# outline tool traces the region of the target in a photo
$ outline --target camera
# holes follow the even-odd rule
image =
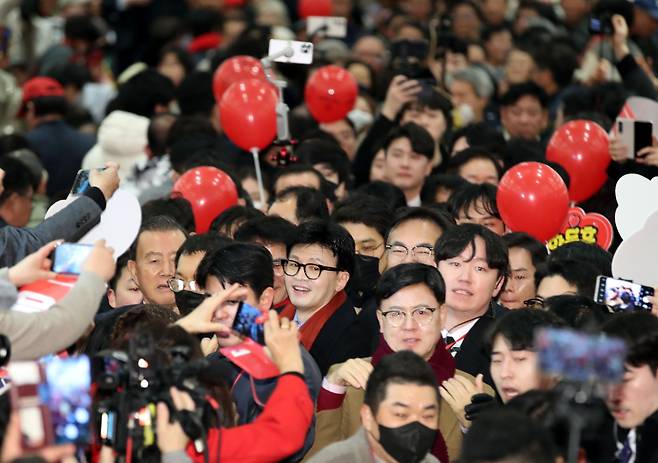
[[[589,31],[591,35],[603,35],[610,36],[614,34],[614,28],[612,22],[612,14],[608,12],[605,12],[593,15],[589,19]]]
[[[92,364],[92,376],[97,386],[97,391],[94,412],[98,440],[104,445],[112,448],[120,455],[125,455],[129,441],[133,456],[139,461],[155,449],[156,403],[163,402],[168,406],[172,419],[179,421],[186,434],[194,441],[198,449],[204,439],[206,429],[217,425],[219,416],[215,407],[208,399],[207,389],[199,381],[199,374],[209,366],[206,359],[192,360],[189,347],[175,346],[164,350],[156,348],[152,337],[146,333],[130,339],[128,351],[112,350],[101,351],[96,355]],[[174,407],[169,391],[172,386],[186,392],[192,397],[196,407],[194,411],[179,411]]]

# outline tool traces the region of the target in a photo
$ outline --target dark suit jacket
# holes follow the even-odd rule
[[[460,350],[455,357],[456,365],[457,369],[464,371],[474,376],[480,373],[484,374],[484,381],[495,389],[495,385],[490,374],[490,355],[485,349],[485,343],[488,333],[496,319],[509,311],[496,302],[492,302],[490,306],[489,311],[476,322],[462,342]]]
[[[464,371],[474,376],[480,373],[484,374],[484,381],[491,386],[496,388],[490,374],[490,357],[484,347],[485,336],[493,324],[495,319],[491,316],[486,314],[476,322],[462,342],[461,347],[455,358],[456,365],[457,369]]]
[[[352,302],[348,297],[341,307],[329,318],[319,333],[309,352],[316,362],[324,378],[330,366],[354,358],[367,357],[371,355],[371,337],[366,329],[359,321]]]

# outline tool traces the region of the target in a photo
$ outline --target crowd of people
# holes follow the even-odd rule
[[[0,263],[0,359],[12,361],[0,376],[0,461],[189,462],[533,462],[658,463],[658,299],[643,291],[641,307],[619,295],[607,305],[596,300],[598,276],[612,277],[612,258],[623,238],[616,232],[610,250],[575,239],[551,250],[528,230],[512,229],[500,214],[496,188],[507,171],[529,160],[551,167],[568,187],[573,180],[566,167],[545,158],[551,135],[570,120],[591,120],[609,133],[607,181],[578,207],[604,215],[615,226],[615,184],[624,174],[658,177],[658,141],[635,151],[618,132],[616,121],[630,96],[658,101],[658,2],[647,0],[1,0],[0,11]],[[313,64],[271,63],[270,77],[281,82],[290,139],[273,141],[254,158],[223,130],[214,76],[221,64],[237,56],[267,57],[270,38],[313,43]],[[91,407],[74,418],[86,431],[42,430],[44,445],[30,446],[37,421],[18,398],[21,388],[8,372],[16,362],[81,357],[91,358]],[[141,209],[139,232],[125,254],[112,249],[113,229],[92,247],[68,293],[37,314],[13,309],[20,287],[53,278],[53,251],[64,242],[75,243],[97,225],[118,189],[138,198]],[[336,121],[317,121],[305,98],[305,84],[314,70],[331,64],[346,69],[359,86],[353,109]],[[238,200],[208,220],[210,231],[202,230],[195,204],[173,190],[178,178],[207,167],[221,169],[235,187]],[[547,365],[536,334],[576,331],[597,341],[622,340],[625,347],[596,371],[592,350],[573,344],[579,368],[595,371],[585,381],[564,365]],[[342,31],[308,29],[313,16],[341,17]],[[78,191],[75,184],[81,170],[88,172],[88,187]],[[52,203],[70,197],[63,209],[45,215]],[[240,317],[253,307],[258,315],[251,323]],[[638,119],[658,122],[658,114],[634,114]],[[630,281],[617,291],[632,293]]]

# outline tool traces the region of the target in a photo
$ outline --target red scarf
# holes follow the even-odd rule
[[[323,307],[314,313],[299,329],[300,336],[300,340],[306,349],[310,351],[312,346],[321,330],[327,321],[342,305],[348,297],[344,291],[340,291]],[[295,307],[291,304],[288,304],[280,313],[280,317],[285,317],[293,321],[296,311]]]
[[[446,350],[442,339],[440,339],[431,358],[427,361],[434,372],[439,386],[446,380],[453,377],[456,369],[455,362],[451,354]],[[441,432],[437,429],[437,436],[431,452],[440,462],[448,462],[449,458],[446,444]],[[384,356],[394,353],[394,352],[381,335],[379,344],[372,358],[371,363],[375,366],[379,363]]]

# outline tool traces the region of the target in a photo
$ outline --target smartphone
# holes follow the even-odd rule
[[[628,158],[631,159],[637,157],[637,153],[646,147],[652,146],[652,141],[653,123],[649,121],[639,121],[623,118],[618,118],[616,122],[617,133],[623,144],[629,148]]]
[[[85,356],[62,359],[54,357],[43,363],[31,362],[12,362],[8,368],[13,385],[12,394],[14,405],[18,411],[22,438],[22,448],[27,449],[37,449],[51,445],[72,443],[77,444],[86,444],[90,442],[91,405],[92,401],[90,392],[91,380],[89,359]]]
[[[653,306],[649,301],[649,297],[654,295],[654,288],[623,280],[609,277],[601,275],[597,277],[594,298],[595,302],[607,305],[617,312],[622,312],[644,310],[652,310]]]
[[[252,339],[254,341],[263,345],[265,344],[264,335],[264,327],[263,323],[264,319],[264,315],[263,311],[244,302],[240,302],[233,324],[232,329],[237,332]]]
[[[53,250],[52,263],[52,270],[56,273],[78,275],[82,272],[82,266],[91,251],[93,246],[89,244],[69,243],[62,243]]]
[[[71,191],[71,195],[81,195],[85,193],[90,187],[89,179],[89,175],[90,171],[88,170],[79,170],[75,178]]]
[[[626,353],[626,346],[622,340],[614,338],[608,338],[598,335],[591,335],[567,329],[550,329],[540,329],[535,335],[535,348],[537,352],[541,369],[546,373],[558,375],[563,379],[580,382],[618,383],[623,378]]]

